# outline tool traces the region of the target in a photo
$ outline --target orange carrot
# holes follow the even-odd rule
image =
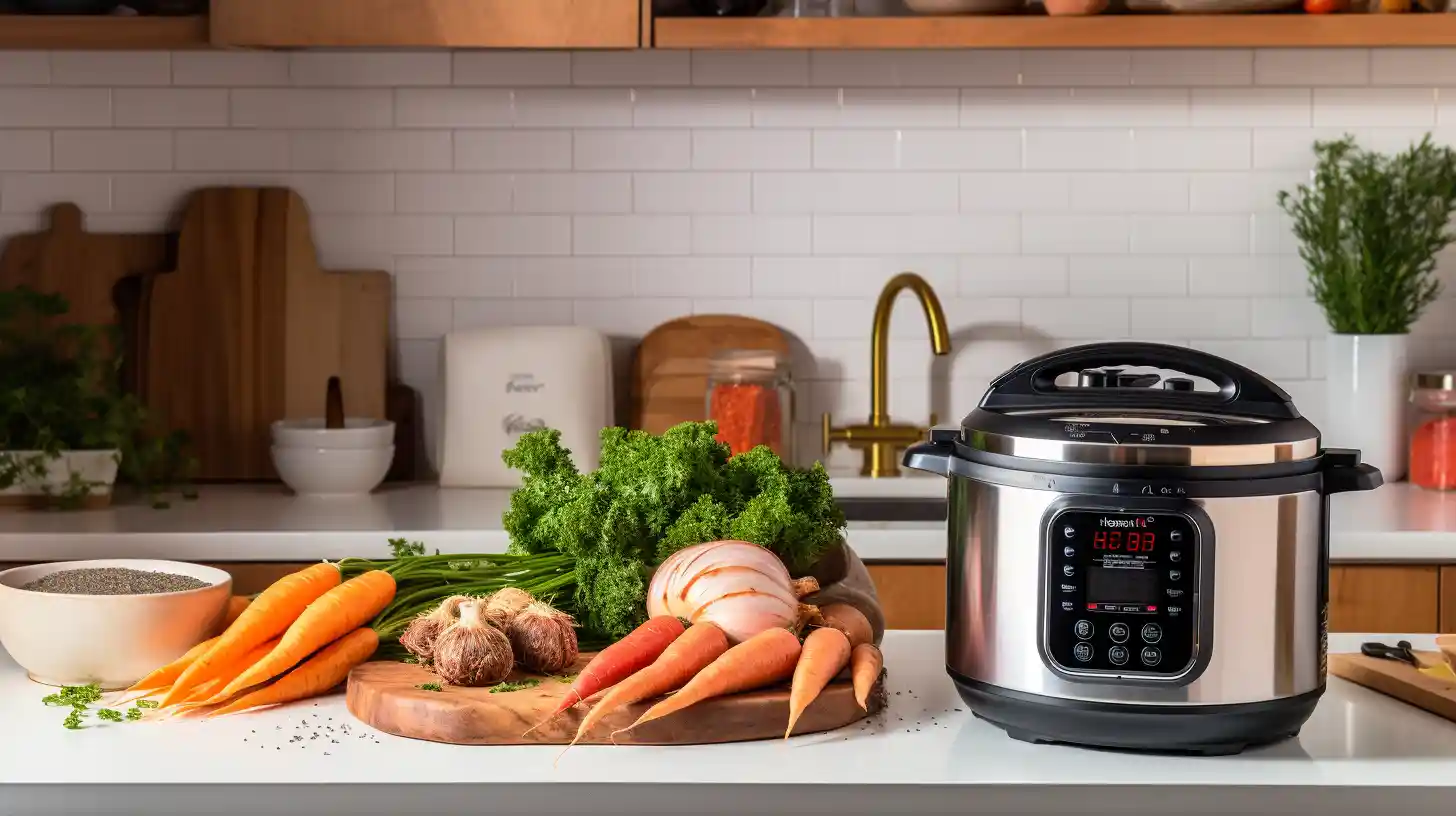
[[[155,670],[126,690],[127,693],[141,691],[154,691],[165,688],[178,678],[188,666],[209,649],[219,640],[218,636],[197,644],[180,657],[168,664]]]
[[[684,633],[684,625],[680,619],[670,616],[657,616],[648,620],[616,643],[603,650],[584,667],[557,708],[538,724],[527,731],[528,734],[584,699],[619,682],[654,662],[670,644]]]
[[[239,595],[232,595],[229,600],[229,604],[219,628],[220,631],[224,630],[234,622],[251,603],[253,599],[251,596]]]
[[[161,701],[162,706],[170,705],[184,698],[197,686],[222,674],[250,650],[262,643],[281,634],[290,627],[309,604],[339,584],[341,575],[334,564],[321,563],[282,578],[258,596],[217,640],[213,646],[184,670]]]
[[[883,666],[883,656],[878,647],[871,644],[859,644],[854,647],[850,655],[851,676],[856,700],[863,710],[868,710],[867,705],[870,692],[880,676]]]
[[[183,703],[196,703],[207,704],[211,697],[224,689],[236,676],[268,655],[279,643],[281,639],[275,638],[254,648],[233,666],[231,670],[196,687]]]
[[[387,571],[372,570],[349,580],[329,591],[307,607],[288,628],[275,648],[260,659],[245,668],[222,689],[206,700],[209,705],[219,703],[243,690],[267,681],[287,671],[316,651],[368,622],[394,599],[397,583]]]
[[[726,633],[714,624],[705,622],[693,625],[669,645],[654,662],[612,687],[583,720],[570,745],[574,745],[608,714],[624,706],[639,702],[679,688],[729,649]]]
[[[794,671],[789,700],[789,717],[785,735],[786,739],[790,736],[800,717],[826,686],[849,662],[851,650],[849,637],[839,629],[831,627],[823,627],[814,630],[805,638],[800,656]]]
[[[338,639],[274,682],[247,694],[210,713],[208,717],[224,715],[262,706],[285,703],[312,697],[328,691],[344,681],[352,669],[372,656],[378,646],[378,637],[372,628],[364,627],[355,630]]]
[[[839,630],[847,636],[852,647],[864,643],[873,643],[873,629],[867,617],[857,608],[849,604],[837,603],[821,607],[820,612],[825,625]]]
[[[802,648],[797,637],[787,629],[774,628],[764,631],[732,647],[701,671],[678,692],[653,706],[631,725],[621,731],[631,730],[643,724],[677,712],[708,699],[761,687],[785,679],[792,674]]]

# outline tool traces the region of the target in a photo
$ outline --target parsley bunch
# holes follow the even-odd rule
[[[88,714],[89,706],[102,698],[102,692],[98,684],[91,684],[86,686],[63,686],[60,691],[44,696],[41,701],[48,706],[69,706],[71,710],[63,721],[63,726],[68,729],[77,730],[83,727],[83,717]],[[156,709],[159,703],[149,700],[139,700],[133,707],[124,713],[110,708],[101,708],[94,711],[98,719],[111,722],[134,721],[142,719],[144,713],[143,709]]]

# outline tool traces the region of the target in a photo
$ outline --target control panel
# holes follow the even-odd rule
[[[1197,657],[1198,635],[1200,548],[1199,529],[1189,516],[1174,512],[1067,508],[1056,512],[1047,526],[1044,647],[1047,658],[1064,674],[1148,679],[1174,679],[1186,673]]]

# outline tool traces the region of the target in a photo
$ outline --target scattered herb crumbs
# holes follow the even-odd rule
[[[437,683],[423,683],[417,685],[416,688],[422,690],[436,692],[442,691],[441,685]]]
[[[82,714],[82,710],[78,708],[74,708],[63,722],[63,726],[68,729],[75,730],[82,728],[81,718]]]
[[[540,685],[540,680],[532,678],[517,682],[506,681],[498,684],[490,688],[490,693],[507,693],[532,688]]]
[[[407,655],[401,658],[401,662],[409,664],[419,664],[419,660],[416,656],[412,655]]]
[[[142,719],[144,713],[142,709],[137,707],[134,707],[126,711],[126,719],[130,721],[134,721]]]
[[[142,699],[136,702],[136,707],[143,709],[154,709],[159,708],[160,703],[158,701]]]
[[[553,679],[558,683],[569,684],[575,681],[578,675],[576,674],[572,674],[568,675],[553,675]]]
[[[101,708],[96,711],[96,715],[100,719],[112,722],[121,722],[123,719],[123,714],[115,709],[105,708]]]

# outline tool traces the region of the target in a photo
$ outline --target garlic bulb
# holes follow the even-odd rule
[[[485,622],[482,616],[484,604],[477,602],[468,602],[461,605],[459,620],[441,632],[435,641],[433,654],[435,670],[446,682],[463,686],[479,686],[497,683],[509,677],[514,662],[510,642],[504,633]]]
[[[693,623],[710,622],[722,629],[735,644],[770,628],[793,628],[797,630],[816,610],[799,602],[800,598],[818,591],[818,582],[811,577],[793,581],[783,563],[772,551],[751,543],[739,541],[717,541],[690,546],[672,555],[657,568],[648,588],[647,609],[649,616],[669,615],[685,619]]]
[[[472,599],[467,596],[457,595],[445,599],[434,609],[421,615],[411,622],[399,639],[400,643],[424,664],[432,660],[435,641],[440,633],[458,619],[460,605]]]
[[[534,601],[533,597],[526,591],[513,587],[507,587],[494,593],[487,599],[483,612],[484,619],[504,632],[513,618]]]
[[[505,629],[517,661],[525,668],[535,672],[553,674],[566,670],[576,662],[578,655],[578,643],[573,621],[570,616],[544,603],[533,602],[519,612]]]

